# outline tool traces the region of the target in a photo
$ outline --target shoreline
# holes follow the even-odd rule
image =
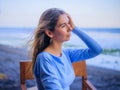
[[[120,71],[120,56],[116,56],[108,55],[101,54],[93,58],[86,60],[87,65],[89,65],[99,67],[106,69],[117,71]]]

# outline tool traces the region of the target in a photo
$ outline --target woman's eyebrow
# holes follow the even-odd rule
[[[67,23],[60,23],[62,24],[58,25],[59,28],[61,26]]]

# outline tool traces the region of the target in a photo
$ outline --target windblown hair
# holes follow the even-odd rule
[[[32,65],[33,69],[36,61],[36,59],[37,55],[41,52],[47,47],[49,46],[50,42],[50,37],[49,37],[45,34],[45,30],[51,30],[49,31],[54,32],[56,24],[57,24],[58,20],[60,15],[65,14],[65,12],[57,8],[53,8],[49,9],[43,12],[43,13],[40,18],[38,25],[36,29],[33,42],[32,47],[32,59],[33,67]]]

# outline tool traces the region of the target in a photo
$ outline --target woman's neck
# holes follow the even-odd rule
[[[55,43],[57,42],[51,42],[50,45],[43,51],[46,51],[56,56],[61,56],[62,52],[62,43],[57,43],[59,42]]]

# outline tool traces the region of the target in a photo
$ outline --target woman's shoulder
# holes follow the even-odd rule
[[[45,52],[40,52],[37,56],[37,58],[45,58],[50,57],[49,53]]]
[[[45,52],[41,52],[37,55],[36,59],[39,61],[40,60],[41,61],[42,60],[47,61],[51,59],[49,58],[51,58],[49,54]]]
[[[41,59],[42,60],[51,62],[52,61],[55,59],[59,58],[58,57],[48,52],[42,51],[44,52],[42,52],[37,55],[37,59]]]

